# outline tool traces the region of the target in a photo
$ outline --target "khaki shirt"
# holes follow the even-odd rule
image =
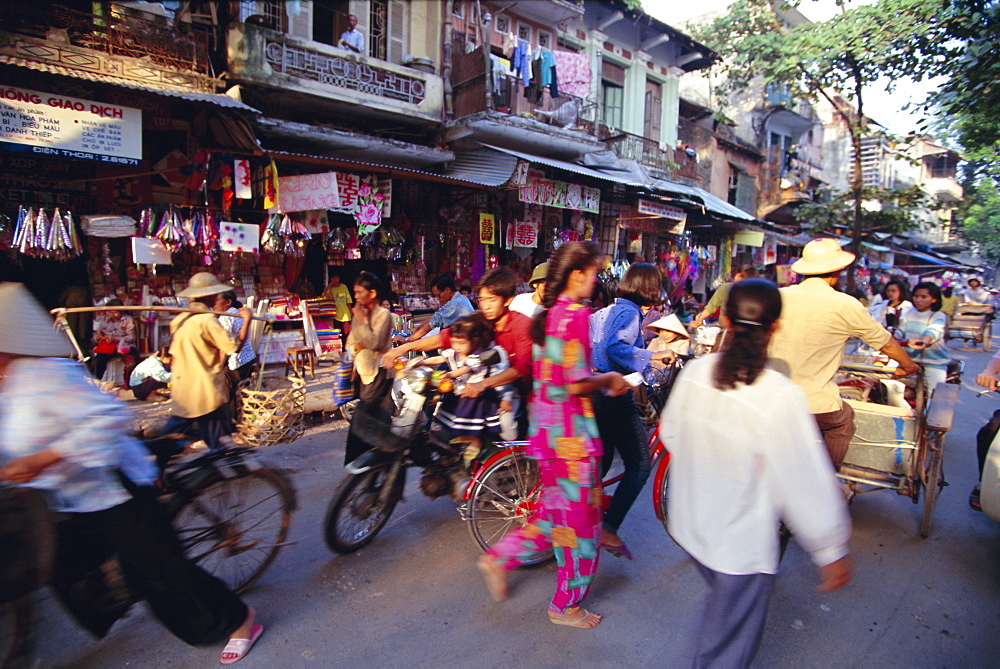
[[[351,329],[347,341],[348,350],[354,353],[355,368],[363,383],[370,384],[378,373],[381,366],[381,357],[390,349],[391,329],[392,323],[391,314],[387,309],[377,306],[364,324],[359,318],[353,318]]]
[[[183,418],[195,418],[208,414],[219,407],[227,400],[223,391],[223,373],[229,355],[236,353],[239,347],[236,340],[220,323],[215,315],[183,313],[177,316],[170,323],[171,342],[170,353],[173,358],[171,388],[172,414]],[[192,302],[191,308],[208,311],[208,307],[197,302]]]
[[[836,291],[821,278],[807,278],[799,284],[781,289],[782,310],[777,329],[770,342],[769,355],[772,366],[788,375],[806,393],[809,409],[814,414],[825,413],[839,410],[841,405],[838,389],[833,379],[842,361],[845,345],[849,338],[859,338],[876,350],[882,349],[891,339],[890,333],[873,319],[857,299]]]

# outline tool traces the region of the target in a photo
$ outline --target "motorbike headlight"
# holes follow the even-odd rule
[[[402,381],[405,387],[416,393],[422,393],[425,389],[430,377],[431,371],[425,368],[419,367],[415,367],[402,372]]]

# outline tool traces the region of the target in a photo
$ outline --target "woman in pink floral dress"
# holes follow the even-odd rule
[[[580,303],[592,293],[599,257],[595,244],[574,242],[561,245],[549,263],[542,311],[533,321],[534,359],[534,384],[528,454],[538,462],[542,487],[538,513],[520,529],[508,534],[477,561],[492,596],[499,602],[507,598],[507,572],[519,566],[525,558],[553,546],[558,566],[556,593],[548,608],[549,619],[554,623],[589,629],[598,625],[602,617],[579,606],[588,593],[598,564],[600,538],[602,490],[599,479],[602,450],[589,394],[602,388],[611,395],[621,395],[630,388],[619,373],[591,373],[588,318],[590,311]]]

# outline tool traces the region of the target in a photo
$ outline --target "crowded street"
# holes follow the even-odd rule
[[[245,595],[267,629],[242,667],[437,667],[463,665],[529,667],[673,666],[706,590],[690,559],[671,541],[652,511],[650,479],[622,530],[636,557],[631,562],[603,555],[588,605],[605,615],[601,626],[590,633],[550,626],[538,604],[550,595],[553,563],[514,573],[510,601],[492,603],[474,564],[479,552],[450,500],[426,501],[410,479],[405,497],[386,527],[370,546],[348,556],[334,556],[324,545],[320,531],[327,504],[345,472],[342,463],[346,423],[337,421],[313,428],[299,441],[262,450],[261,458],[290,472],[300,497],[289,540],[295,544],[281,552],[275,565]],[[846,588],[828,595],[815,594],[816,570],[794,541],[782,562],[760,652],[753,666],[910,666],[995,666],[1000,653],[1000,584],[995,564],[1000,551],[1000,525],[968,507],[968,495],[975,482],[975,432],[998,406],[992,397],[977,397],[970,387],[990,355],[956,345],[955,356],[967,364],[953,429],[946,440],[945,473],[949,485],[941,492],[930,537],[922,540],[917,533],[921,507],[891,492],[865,493],[850,505],[855,578]],[[211,667],[217,654],[186,646],[159,626],[142,605],[98,643],[85,636],[47,594],[40,594],[38,667]]]

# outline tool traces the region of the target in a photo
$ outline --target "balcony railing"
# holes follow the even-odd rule
[[[677,165],[673,160],[673,151],[668,152],[661,149],[658,141],[636,135],[623,132],[604,140],[620,159],[633,160],[645,166],[668,173],[675,169]]]
[[[184,25],[183,29],[172,27],[166,17],[139,11],[114,9],[109,15],[88,14],[57,4],[22,2],[4,8],[3,31],[103,52],[112,55],[146,60],[152,64],[172,69],[206,75],[210,74],[209,55],[210,33],[197,25]]]

